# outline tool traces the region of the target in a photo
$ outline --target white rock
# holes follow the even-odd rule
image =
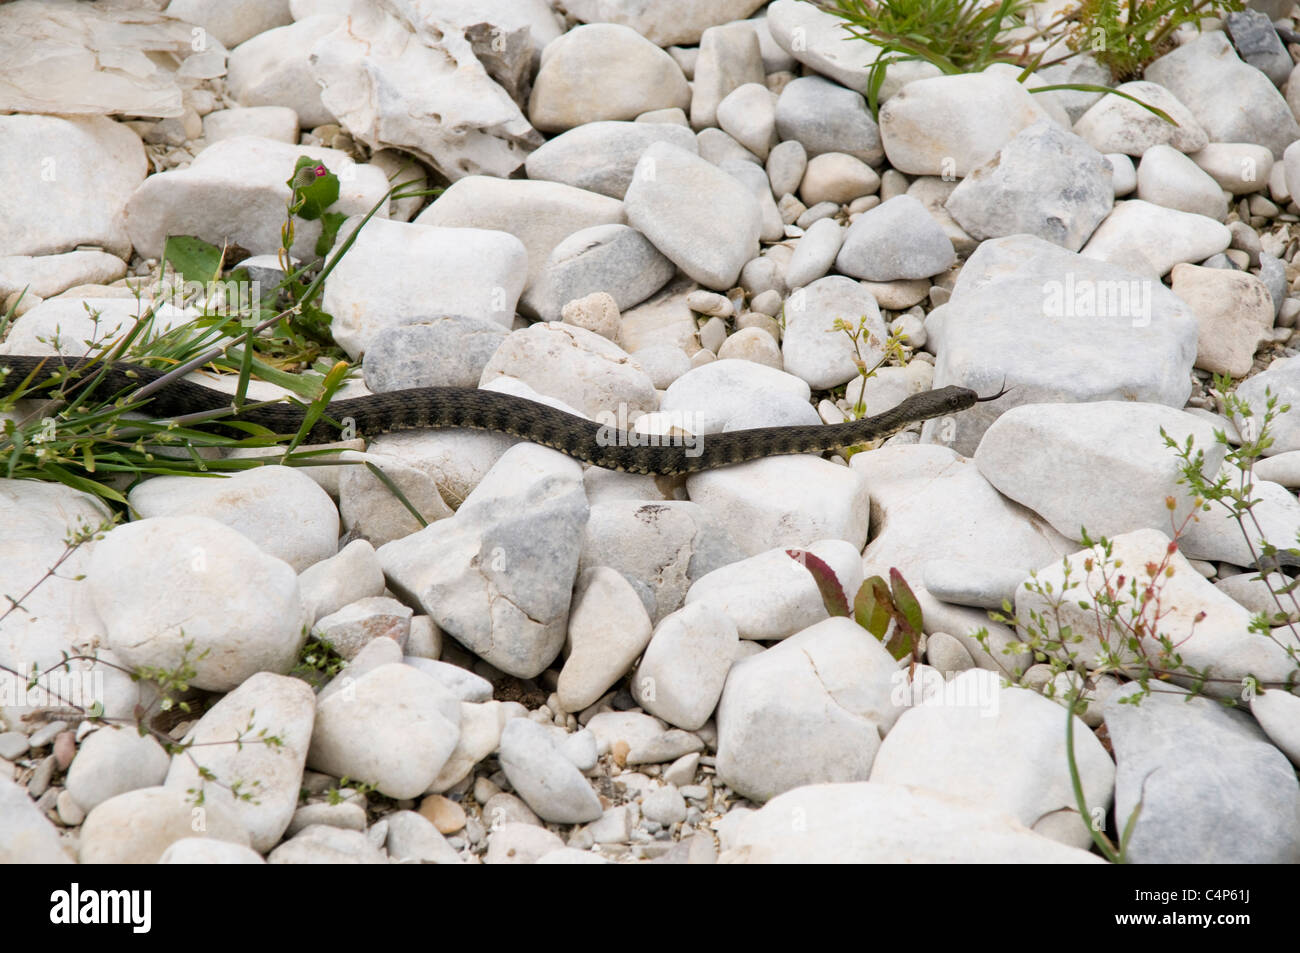
[[[883,733],[887,732],[902,711],[891,701],[891,685],[896,681],[897,665],[884,647],[850,619],[834,618],[820,622],[761,653],[736,663],[728,676],[717,714],[718,738],[717,770],[719,779],[751,800],[763,801],[801,785],[866,779]]]
[[[719,858],[722,863],[1019,863],[1104,863],[1099,857],[1035,834],[1004,813],[978,808],[962,798],[926,790],[871,782],[852,784],[816,784],[788,792],[743,819],[732,838],[732,847]]]
[[[281,106],[253,106],[227,109],[208,114],[203,121],[203,137],[210,144],[225,139],[241,136],[252,136],[271,139],[289,143],[296,143],[299,135],[299,118],[292,108]]]
[[[528,117],[535,127],[545,132],[559,132],[590,122],[602,120],[629,120],[646,111],[673,107],[685,108],[691,98],[685,77],[670,56],[634,30],[622,25],[601,23],[578,26],[548,44],[529,99]]]
[[[1112,186],[1115,197],[1125,196],[1133,192],[1137,186],[1137,178],[1136,167],[1131,157],[1121,153],[1107,153],[1104,157],[1110,165],[1112,170]]]
[[[311,633],[314,638],[329,643],[344,659],[351,659],[371,640],[382,637],[390,638],[405,650],[409,632],[412,610],[393,599],[383,596],[376,596],[361,599],[317,620],[312,626]]]
[[[654,43],[662,47],[677,45],[689,46],[697,43],[706,29],[715,25],[743,19],[762,5],[761,0],[714,0],[708,3],[684,2],[665,2],[649,5],[623,0],[570,0],[566,5],[567,12],[582,22],[611,22],[629,26]]]
[[[744,555],[753,555],[778,546],[805,546],[824,538],[842,539],[860,548],[866,541],[868,526],[868,483],[854,471],[808,454],[759,459],[716,470],[693,473],[686,479],[689,497],[711,511],[729,532]]]
[[[779,138],[800,147],[799,158],[833,152],[847,153],[871,165],[879,165],[884,157],[879,128],[861,94],[816,75],[793,79],[781,92],[776,105],[775,119]],[[792,182],[780,183],[773,177],[773,192],[778,195],[795,191],[802,174]],[[784,143],[772,151],[791,148]]]
[[[1144,528],[1166,530],[1182,524],[1195,509],[1187,488],[1180,485],[1181,469],[1179,457],[1163,443],[1162,430],[1182,446],[1190,436],[1205,453],[1205,472],[1215,473],[1227,449],[1215,443],[1211,424],[1168,406],[1127,401],[1101,401],[1075,404],[1063,403],[1021,405],[1005,412],[986,432],[974,457],[981,474],[1003,495],[1037,512],[1064,536],[1079,540],[1082,526],[1092,538],[1109,537]],[[1051,472],[1032,464],[1024,449],[1030,446],[1054,460]],[[1063,487],[1059,472],[1071,473],[1069,484]],[[1178,505],[1172,512],[1165,503],[1172,496]]]
[[[1164,119],[1130,99],[1115,95],[1104,95],[1076,121],[1073,131],[1102,153],[1118,153],[1136,157],[1142,156],[1152,145],[1167,144],[1184,153],[1194,153],[1204,148],[1208,141],[1206,133],[1191,112],[1169,89],[1150,81],[1133,81],[1116,86],[1116,90],[1163,111],[1178,124],[1172,125]]]
[[[1273,155],[1267,147],[1248,143],[1215,143],[1208,144],[1190,157],[1200,168],[1210,175],[1221,188],[1235,195],[1249,194],[1261,191],[1267,187],[1274,163]]]
[[[578,768],[564,754],[555,740],[552,729],[525,718],[509,720],[502,732],[499,759],[508,779],[525,802],[544,820],[568,824],[593,821],[601,816],[603,809],[599,799]]]
[[[807,162],[807,153],[804,146],[796,140],[790,139],[771,147],[765,166],[773,195],[783,196],[795,192],[803,176]]]
[[[124,276],[126,263],[116,256],[100,251],[85,250],[42,256],[12,255],[0,257],[0,298],[7,298],[16,292],[25,291],[28,297],[49,298],[77,285],[88,284],[108,284]]]
[[[994,157],[1000,149],[1020,131],[1049,116],[1022,84],[1000,73],[969,73],[920,79],[908,84],[881,107],[879,116],[881,136],[886,154],[893,168],[908,174],[941,175],[963,177]]]
[[[844,274],[873,281],[925,278],[943,272],[952,265],[956,257],[952,242],[918,199],[906,196],[897,196],[866,212],[850,226],[836,259],[836,269]]]
[[[713,713],[735,655],[736,626],[722,610],[708,604],[687,605],[661,621],[656,627],[641,662],[632,676],[632,695],[644,709],[672,724],[687,730],[700,729]]]
[[[777,0],[768,6],[766,19],[772,36],[779,47],[816,73],[826,76],[851,89],[862,90],[867,88],[870,68],[881,51],[875,45],[861,42],[844,31],[842,20],[810,3],[799,0]],[[916,79],[938,75],[938,68],[926,62],[900,62],[890,67],[880,93],[882,103],[894,95],[899,89]]]
[[[922,441],[942,442],[967,455],[973,454],[983,432],[1002,411],[1021,403],[1133,400],[1183,407],[1190,393],[1190,372],[1196,353],[1196,322],[1188,307],[1156,280],[1128,270],[1129,263],[1103,264],[1027,235],[986,241],[964,266],[948,303],[934,310],[926,320],[927,344],[937,355],[934,386],[957,384],[990,395],[1006,384],[1015,388],[997,401],[985,402],[954,416],[926,422],[922,430]],[[1031,321],[1008,320],[1016,314],[1034,315]]]
[[[652,630],[650,619],[631,584],[618,572],[603,565],[585,570],[579,577],[568,622],[568,639],[572,647],[560,673],[556,690],[565,711],[577,712],[593,704],[626,673],[650,641]]]
[[[855,329],[862,325],[861,359],[871,366],[884,356],[883,346],[888,334],[873,296],[856,282],[841,275],[831,275],[817,280],[795,292],[787,299],[784,311],[786,326],[783,336],[782,349],[785,370],[807,381],[811,389],[825,390],[842,384],[859,375],[854,342],[847,332],[835,329],[836,322],[845,322]]]
[[[742,266],[756,254],[762,225],[760,206],[743,184],[697,155],[663,142],[652,145],[642,154],[625,198],[628,222],[644,234],[677,267],[704,286],[724,291],[734,285]]]
[[[455,749],[459,734],[460,702],[431,677],[405,664],[386,664],[366,672],[342,689],[319,701],[307,761],[312,769],[373,784],[379,792],[394,798],[414,798],[427,790]]]
[[[449,228],[372,219],[362,230],[355,243],[326,281],[322,304],[334,317],[332,329],[336,339],[354,358],[363,355],[381,332],[394,328],[442,319],[471,319],[509,328],[523,287],[528,256],[519,238],[502,231],[477,228]],[[406,276],[397,288],[381,276],[396,268]],[[356,226],[359,219],[345,223],[344,232]]]
[[[503,725],[511,716],[504,703],[496,701],[479,703],[461,702],[460,734],[455,748],[428,790],[434,793],[440,793],[455,786],[468,776],[478,762],[498,749]]]
[[[266,861],[253,849],[236,843],[201,837],[186,837],[171,843],[158,860],[159,864],[208,865],[225,864],[262,864]]]
[[[771,149],[776,143],[775,97],[762,83],[745,83],[732,90],[716,106],[716,118],[719,126],[743,146],[760,158],[767,159]]]
[[[210,798],[198,809],[185,792],[163,787],[147,787],[120,794],[101,803],[89,813],[80,830],[78,861],[84,864],[136,864],[157,862],[173,842],[197,836],[249,846],[249,835],[228,805],[229,798]],[[196,820],[202,824],[196,833]]]
[[[702,34],[693,76],[690,115],[691,125],[697,129],[718,125],[718,105],[734,90],[749,84],[764,86],[764,73],[758,37],[751,25],[741,22],[733,22],[708,28]],[[758,153],[760,160],[765,153]]]
[[[784,370],[784,363],[781,352],[771,334],[766,330],[751,327],[740,330],[729,336],[719,350],[717,355],[721,359],[738,359],[751,361],[780,370]]]
[[[1227,215],[1228,201],[1218,183],[1189,157],[1168,145],[1158,143],[1144,153],[1137,169],[1137,196],[1141,200],[1165,207],[1204,216],[1220,221]]]
[[[1211,139],[1216,142],[1253,143],[1268,147],[1277,159],[1289,144],[1300,138],[1300,127],[1285,100],[1269,79],[1258,70],[1240,61],[1226,35],[1219,31],[1208,31],[1147,65],[1144,74],[1147,79],[1168,89],[1185,103]]]
[[[433,824],[421,814],[408,810],[395,812],[386,816],[389,826],[386,843],[390,858],[395,862],[451,864],[461,864],[459,856]]]
[[[202,27],[209,32],[226,47],[233,47],[256,35],[292,22],[288,0],[237,0],[233,3],[210,0],[171,0],[167,8],[168,15]]]
[[[306,828],[291,839],[283,842],[267,856],[267,864],[386,864],[386,859],[364,834],[357,831],[317,824]]]
[[[530,864],[539,862],[546,855],[564,849],[564,842],[551,831],[530,824],[508,823],[492,829],[488,849],[482,861],[486,864]]]
[[[1180,263],[1172,268],[1172,291],[1189,305],[1196,317],[1199,329],[1196,366],[1216,373],[1225,373],[1236,378],[1244,377],[1251,371],[1256,350],[1269,340],[1274,321],[1273,304],[1268,288],[1260,279],[1249,273]]]
[[[761,218],[760,240],[764,242],[776,242],[784,238],[785,225],[779,209],[773,197],[769,180],[761,165],[743,160],[728,159],[718,163],[719,167],[746,186],[759,205]]]
[[[288,563],[298,572],[335,554],[339,532],[338,513],[325,491],[300,471],[285,466],[264,466],[237,473],[225,479],[176,476],[158,476],[138,484],[128,496],[128,501],[141,518],[187,515],[209,517],[244,534],[264,552]]]
[[[317,42],[332,32],[344,21],[339,16],[324,14],[301,19],[291,24],[260,32],[230,51],[226,83],[233,98],[242,106],[285,106],[294,109],[304,127],[310,128],[335,121],[335,115],[321,102],[321,90],[312,72],[310,57]]]
[[[1208,217],[1164,207],[1140,200],[1116,202],[1112,211],[1096,230],[1081,253],[1084,257],[1110,262],[1130,270],[1155,277],[1163,276],[1180,262],[1200,261],[1226,248],[1231,238],[1228,228]]]
[[[717,433],[723,431],[730,420],[775,395],[784,400],[807,402],[810,392],[808,384],[796,376],[746,361],[727,360],[713,362],[702,367],[694,368],[672,383],[660,403],[661,413],[680,414],[691,431],[697,434]]]
[[[857,198],[873,193],[879,188],[880,180],[876,172],[865,163],[853,156],[837,152],[826,152],[812,157],[808,162],[800,187],[799,194],[803,202],[810,207],[824,201],[846,204]]]
[[[435,0],[415,6],[353,4],[345,11],[349,19],[312,46],[309,77],[320,88],[320,101],[350,134],[373,152],[395,148],[415,155],[452,181],[468,175],[510,176],[543,140],[520,108],[538,48],[559,34],[547,8],[530,19],[528,10],[534,3],[471,5]]]
[[[973,237],[980,240],[1014,234],[1032,234],[1077,252],[1110,210],[1113,198],[1112,180],[1101,155],[1086,142],[1049,120],[1041,120],[1011,138],[991,161],[971,171],[954,190],[944,205],[959,225]],[[1032,189],[1024,188],[1027,181],[1035,183]]]
[[[925,788],[938,793],[959,792],[963,799],[986,809],[1011,815],[1027,828],[1068,845],[1086,850],[1092,842],[1088,827],[1093,818],[1080,818],[1069,769],[1059,706],[1035,692],[1016,687],[1002,688],[1000,675],[977,669],[958,675],[936,695],[918,703],[916,698],[885,736],[871,769],[871,781]],[[1088,808],[1109,808],[1116,768],[1102,745],[1081,721],[1075,724],[1075,759]]]
[[[379,548],[378,554],[390,587],[409,604],[419,606],[439,627],[498,669],[527,679],[539,674],[556,658],[563,644],[572,586],[578,570],[582,528],[588,514],[579,464],[553,451],[533,445],[519,445],[506,452],[452,518],[435,522],[425,529]]]
[[[1250,710],[1272,742],[1296,765],[1300,766],[1300,734],[1296,731],[1300,722],[1300,698],[1281,690],[1269,690],[1254,695],[1250,702]]]
[[[88,812],[109,799],[129,791],[161,785],[167,775],[170,759],[161,746],[151,735],[141,736],[137,731],[109,726],[93,732],[82,741],[68,771],[66,788],[81,809]]]
[[[538,280],[552,251],[565,239],[576,231],[598,225],[623,223],[623,206],[617,199],[554,182],[497,179],[489,176],[473,175],[460,179],[414,220],[415,224],[462,228],[477,228],[508,232],[521,240],[527,252],[527,278],[519,304],[521,309],[532,315],[539,314],[542,292]],[[466,281],[472,280],[480,295],[495,293],[503,312],[497,319],[508,325],[514,306],[508,292],[496,291],[481,280],[477,265],[466,270]],[[517,275],[518,265],[501,265]],[[512,286],[502,282],[501,290]]]
[[[294,663],[303,639],[306,614],[292,567],[264,553],[242,534],[210,518],[183,516],[146,519],[116,527],[96,547],[88,569],[88,580],[98,614],[105,622],[109,646],[129,664],[174,669],[187,654],[186,645],[192,643],[188,656],[196,672],[190,684],[215,691],[229,691],[259,671],[286,673]]]
[[[173,755],[164,786],[181,794],[192,789],[206,789],[196,764],[213,773],[219,785],[235,785],[252,795],[252,801],[234,800],[229,807],[249,833],[252,848],[260,853],[272,849],[284,833],[298,803],[303,768],[311,738],[316,702],[309,686],[301,680],[267,673],[254,675],[208,710],[182,741],[195,746],[188,753]],[[274,746],[263,741],[262,734],[278,739]],[[230,743],[239,738],[243,744]]]
[[[120,258],[128,258],[132,242],[126,230],[125,208],[133,190],[144,180],[148,167],[142,143],[134,132],[122,124],[100,116],[77,118],[19,114],[0,117],[0,172],[6,181],[26,183],[22,190],[11,190],[0,202],[0,248],[6,256],[56,254],[73,250],[79,245],[97,245]]]
[[[654,410],[655,397],[653,383],[645,372],[631,361],[625,351],[600,335],[573,325],[552,322],[535,324],[511,333],[498,348],[484,369],[480,384],[484,385],[501,376],[514,377],[594,418],[606,414],[627,416]]]
[[[580,125],[551,139],[527,156],[525,167],[529,178],[553,181],[619,199],[623,198],[632,179],[636,164],[645,149],[656,142],[665,141],[691,152],[697,151],[695,136],[688,129],[675,124],[658,122],[597,121]]]
[[[126,206],[126,227],[136,251],[147,257],[161,257],[168,235],[192,235],[214,244],[238,244],[254,254],[275,254],[281,245],[280,231],[290,190],[286,184],[300,155],[312,158],[340,177],[340,197],[330,210],[349,215],[366,213],[384,197],[389,185],[381,169],[357,163],[338,150],[294,145],[270,139],[243,136],[220,141],[203,150],[188,168],[153,174],[134,192]],[[292,256],[311,260],[320,232],[320,222],[296,221]]]

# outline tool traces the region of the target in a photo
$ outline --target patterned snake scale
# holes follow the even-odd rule
[[[648,436],[630,433],[515,396],[482,389],[445,387],[414,388],[331,402],[303,442],[324,443],[340,439],[340,425],[350,422],[356,435],[367,436],[407,429],[469,428],[504,433],[552,448],[574,458],[602,468],[646,474],[681,474],[716,468],[767,456],[826,452],[886,437],[916,422],[955,413],[1000,395],[983,398],[967,388],[949,386],[909,396],[900,404],[876,416],[838,424],[757,428],[704,435],[689,441],[658,437],[658,445],[647,445]],[[149,413],[162,420],[209,411],[232,410],[230,395],[187,380],[177,380],[150,396]],[[163,376],[164,371],[121,362],[95,366],[87,381],[104,372],[92,394],[97,400],[129,395],[130,391]],[[277,434],[296,434],[307,412],[304,405],[277,403],[258,407],[247,407],[227,418],[260,425]],[[11,371],[0,378],[0,396],[14,390],[34,371],[33,384],[49,380],[62,365],[56,357],[0,355],[0,367]],[[248,434],[213,421],[208,427],[240,437]]]

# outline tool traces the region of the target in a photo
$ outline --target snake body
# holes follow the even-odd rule
[[[648,474],[684,474],[776,455],[821,453],[886,437],[916,422],[959,412],[984,399],[967,388],[949,386],[912,395],[880,415],[832,425],[768,427],[703,435],[689,440],[658,439],[625,431],[516,396],[477,388],[434,387],[406,389],[331,402],[306,436],[306,443],[325,443],[339,439],[345,428],[362,437],[409,429],[467,428],[503,433],[552,448],[574,458],[602,468]],[[208,425],[213,429],[246,437],[246,432],[222,424],[232,419],[260,425],[275,433],[293,435],[301,428],[307,409],[304,404],[276,403],[233,411],[231,395],[184,379],[162,386],[149,397],[148,413],[156,419],[170,419],[198,413],[227,410],[229,415]],[[161,377],[165,371],[119,362],[96,365],[68,387],[91,386],[94,399],[130,396],[130,392]],[[56,357],[0,355],[0,396],[12,392],[34,371],[33,385],[73,368]]]

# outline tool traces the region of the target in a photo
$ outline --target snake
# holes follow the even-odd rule
[[[881,414],[833,424],[762,427],[680,437],[650,435],[623,429],[507,393],[471,387],[426,387],[403,389],[331,401],[304,435],[303,443],[330,443],[350,434],[367,437],[404,430],[463,428],[506,434],[548,447],[596,467],[641,474],[689,474],[776,455],[819,454],[880,440],[921,421],[957,413],[1001,396],[1005,389],[986,398],[967,388],[952,385],[913,394]],[[155,390],[146,400],[151,417],[167,420],[208,412],[222,415],[208,423],[217,431],[245,438],[249,432],[228,425],[232,420],[260,426],[276,434],[295,435],[302,429],[309,407],[300,403],[275,402],[234,408],[231,395],[186,379],[176,379]],[[166,371],[128,362],[98,362],[83,371],[52,356],[0,355],[0,396],[14,392],[28,379],[30,388],[53,382],[84,388],[87,399],[121,399],[163,376]]]

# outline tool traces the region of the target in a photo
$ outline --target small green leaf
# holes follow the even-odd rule
[[[298,217],[310,221],[320,219],[327,208],[337,200],[340,194],[338,177],[316,160],[303,156],[297,160],[294,175],[287,182],[294,194],[293,211]]]
[[[187,282],[193,281],[202,283],[205,287],[220,275],[223,253],[221,248],[193,236],[171,236],[166,239],[163,255],[163,263],[170,262],[177,273]]]

